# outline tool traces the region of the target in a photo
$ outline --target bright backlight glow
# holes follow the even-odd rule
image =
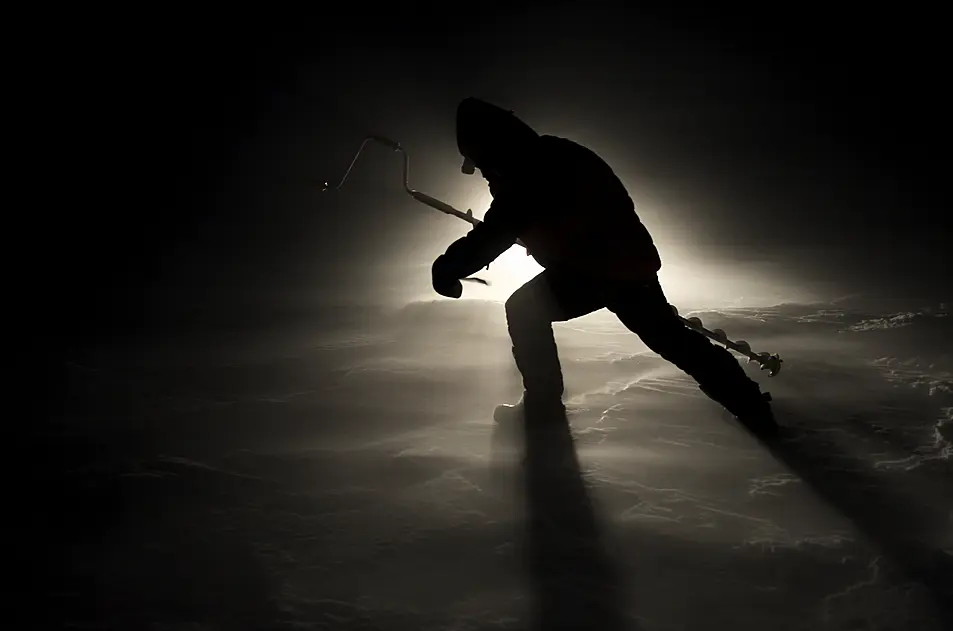
[[[530,256],[526,255],[526,250],[520,246],[514,246],[505,252],[490,265],[488,270],[484,270],[474,275],[492,283],[487,287],[469,283],[464,291],[471,297],[497,301],[503,301],[518,288],[541,272],[543,268]]]

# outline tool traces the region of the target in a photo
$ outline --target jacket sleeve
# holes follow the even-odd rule
[[[474,227],[468,234],[451,244],[444,255],[446,268],[451,275],[459,279],[472,275],[485,267],[516,243],[522,228],[522,209],[519,204],[502,197],[493,201],[484,218],[483,222]]]

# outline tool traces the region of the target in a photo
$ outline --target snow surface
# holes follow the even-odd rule
[[[70,394],[38,437],[27,476],[39,485],[28,526],[45,544],[32,563],[30,584],[47,604],[22,612],[40,628],[129,629],[290,629],[380,630],[601,629],[868,630],[941,629],[953,601],[953,331],[946,304],[907,313],[864,313],[839,304],[686,312],[761,351],[781,353],[785,369],[775,378],[747,367],[771,394],[789,440],[770,448],[743,431],[676,369],[656,356],[604,312],[556,327],[569,393],[570,427],[527,434],[492,422],[493,406],[519,396],[500,304],[464,300],[413,303],[397,311],[343,310],[332,324],[294,323],[273,330],[184,333],[94,349],[57,368]]]

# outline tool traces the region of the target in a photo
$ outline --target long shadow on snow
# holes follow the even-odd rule
[[[867,463],[859,461],[832,440],[829,432],[812,431],[809,427],[783,427],[777,437],[760,436],[755,430],[751,432],[776,458],[798,476],[818,496],[836,511],[849,519],[856,529],[883,553],[884,557],[902,571],[910,579],[917,582],[927,589],[942,621],[953,627],[953,560],[947,553],[924,542],[925,529],[945,518],[939,514],[949,502],[937,497],[917,498],[898,492],[890,476],[870,469]]]
[[[575,629],[596,629],[611,631],[634,628],[625,616],[621,580],[606,551],[595,510],[580,468],[568,420],[564,413],[552,418],[530,418],[518,428],[512,421],[495,424],[493,440],[495,453],[513,444],[523,448],[523,495],[526,505],[525,531],[523,535],[523,545],[534,597],[533,628],[542,630]]]

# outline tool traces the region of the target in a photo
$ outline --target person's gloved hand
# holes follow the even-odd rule
[[[462,296],[463,286],[460,280],[447,266],[447,260],[442,254],[434,262],[432,268],[432,283],[434,290],[439,294],[451,298],[459,298]]]

